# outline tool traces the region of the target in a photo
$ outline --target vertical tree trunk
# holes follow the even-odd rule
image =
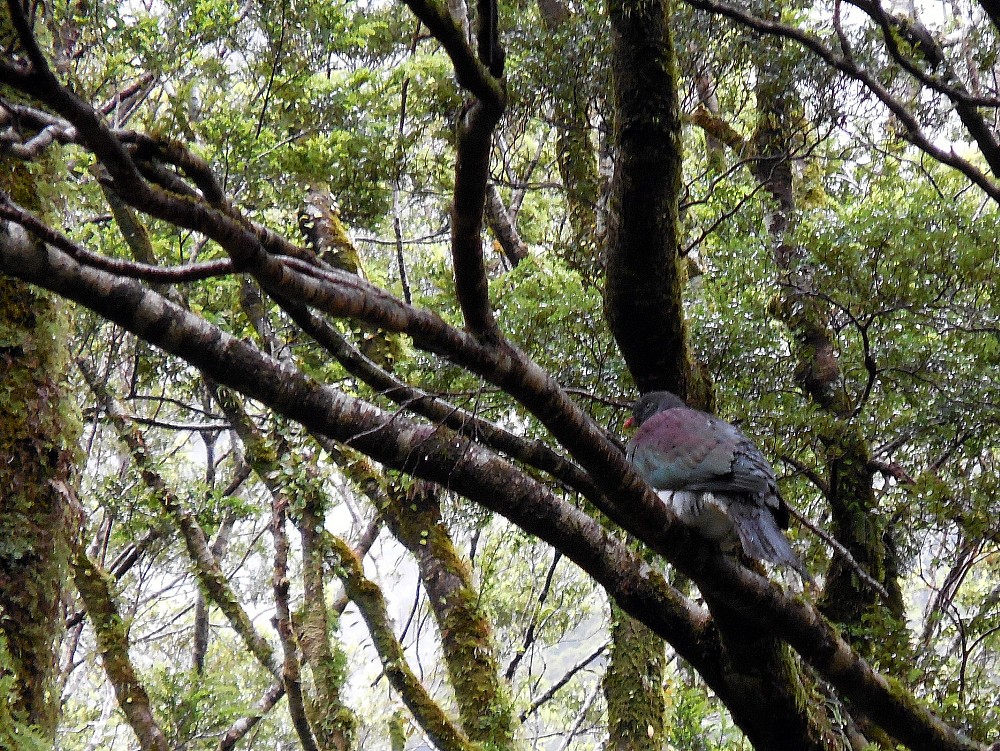
[[[621,611],[616,605],[612,605],[610,662],[602,682],[608,709],[608,739],[605,746],[606,751],[658,751],[664,747],[665,713],[664,677],[666,666],[665,644],[660,638],[641,623]]]
[[[680,394],[688,394],[690,365],[681,296],[683,284],[679,254],[678,201],[681,188],[681,131],[675,51],[668,25],[668,3],[663,0],[607,1],[612,30],[612,54],[615,168],[609,206],[605,308],[607,320],[640,392],[666,388]]]
[[[9,663],[0,667],[0,673],[11,673],[15,682],[10,696],[1,698],[18,719],[37,726],[44,738],[53,739],[61,701],[56,690],[57,651],[63,630],[61,599],[68,574],[69,513],[58,486],[69,482],[72,472],[78,424],[72,404],[66,397],[68,319],[62,303],[18,281],[0,275],[0,495],[0,632],[6,640]],[[24,168],[0,162],[0,186],[22,205],[35,206],[34,180]]]
[[[675,54],[669,26],[668,0],[608,1],[613,55],[616,167],[609,214],[608,267],[605,306],[611,329],[641,392],[666,387],[698,406],[710,406],[712,399],[707,379],[697,377],[689,352],[681,296],[684,280],[680,264],[678,203],[681,186],[681,139]],[[748,629],[742,618],[721,603],[708,602],[718,633],[718,674],[711,679],[738,724],[758,750],[821,749],[836,747],[842,736],[826,709],[810,710],[805,694],[802,667],[786,645],[779,643],[767,629]]]

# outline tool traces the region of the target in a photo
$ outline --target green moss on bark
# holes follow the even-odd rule
[[[508,749],[514,745],[512,710],[507,688],[500,678],[489,621],[478,606],[479,598],[468,567],[458,554],[447,530],[441,519],[436,486],[418,482],[406,496],[400,491],[389,493],[383,515],[393,533],[417,558],[421,576],[441,635],[442,649],[459,710],[462,727],[471,740],[489,748]]]
[[[645,626],[613,605],[612,614],[610,663],[603,679],[603,688],[607,703],[609,737],[605,748],[609,751],[658,751],[664,747],[664,739],[666,703],[663,688],[666,665],[665,642]]]
[[[0,275],[0,458],[0,584],[0,632],[7,640],[8,649],[0,673],[13,676],[12,688],[5,699],[7,710],[37,726],[44,738],[53,738],[60,700],[55,694],[56,654],[63,627],[59,604],[67,577],[68,511],[58,487],[69,480],[74,465],[79,423],[74,404],[66,397],[69,322],[62,303],[20,282]],[[20,204],[33,205],[33,179],[22,166],[3,165],[6,175],[1,184]]]

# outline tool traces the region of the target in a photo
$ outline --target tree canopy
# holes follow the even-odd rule
[[[996,292],[1000,219],[1000,17],[990,3],[762,2],[407,0],[402,4],[285,0],[275,6],[207,0],[38,4],[8,0],[0,20],[0,570],[0,749],[14,749],[559,749],[986,749],[998,742],[1000,315]],[[741,426],[773,464],[795,520],[789,534],[814,581],[724,553],[678,522],[625,459],[623,423],[637,394],[664,388]]]

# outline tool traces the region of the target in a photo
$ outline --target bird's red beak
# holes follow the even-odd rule
[[[623,428],[628,429],[632,428],[635,424],[634,417],[630,416],[623,424]]]

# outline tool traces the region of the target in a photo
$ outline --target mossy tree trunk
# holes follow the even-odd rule
[[[644,625],[612,605],[610,661],[603,680],[603,687],[608,709],[608,737],[605,747],[606,751],[658,751],[664,747],[666,709],[664,687],[666,656],[663,641]]]
[[[668,25],[669,3],[659,0],[608,0],[608,12],[612,29],[612,64],[614,123],[613,145],[615,164],[609,204],[605,306],[606,318],[640,392],[664,389],[687,395],[690,367],[685,320],[681,304],[683,280],[679,254],[678,200],[681,189],[681,125],[675,50]]]
[[[0,631],[7,644],[6,664],[0,664],[0,674],[13,675],[13,691],[2,700],[16,719],[36,726],[45,739],[53,739],[61,701],[56,689],[57,653],[64,625],[61,600],[68,575],[68,538],[71,518],[61,490],[72,479],[79,422],[66,388],[69,325],[64,303],[19,281],[0,275],[0,497]],[[23,167],[0,161],[0,186],[22,205],[35,206],[34,180]]]

